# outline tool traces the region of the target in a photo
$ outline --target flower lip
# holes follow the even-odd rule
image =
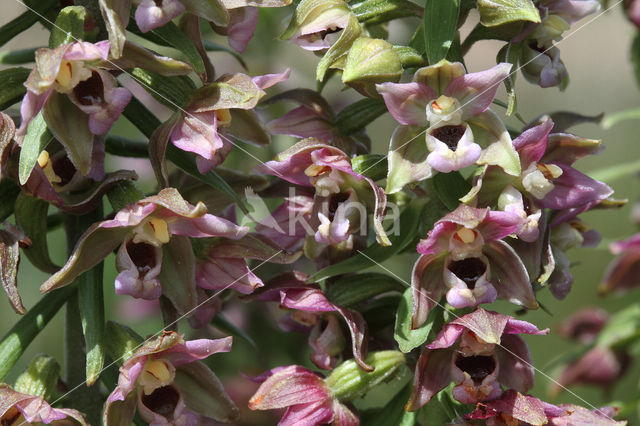
[[[69,183],[76,174],[77,170],[67,155],[64,155],[59,157],[52,160],[51,163],[52,168],[56,176],[60,178],[60,181],[56,182],[60,187],[64,186]]]
[[[342,193],[332,194],[329,198],[328,211],[329,215],[328,216],[330,220],[333,220],[336,212],[341,204],[349,200],[350,196],[349,192],[340,192]]]
[[[484,379],[495,371],[496,363],[494,357],[485,355],[475,355],[466,357],[459,355],[455,361],[455,365],[462,371],[468,374],[476,385],[481,384]]]
[[[487,268],[486,264],[480,258],[474,257],[470,257],[460,260],[456,260],[449,263],[448,268],[449,270],[466,284],[469,289],[474,290],[477,280],[486,272]]]
[[[131,259],[140,273],[143,274],[154,268],[157,263],[157,259],[155,247],[152,245],[144,242],[136,243],[130,240],[127,244],[127,251]]]
[[[159,388],[158,388],[148,395],[141,395],[141,400],[143,404],[153,412],[162,416],[171,421],[176,408],[180,399],[180,395],[176,389],[172,386],[164,386]]]
[[[87,79],[78,83],[73,89],[74,94],[80,104],[88,106],[99,105],[104,102],[104,85],[100,76],[96,71],[93,71],[90,78]]]
[[[466,130],[466,126],[461,124],[459,125],[446,125],[435,129],[430,132],[432,136],[446,144],[448,148],[455,152],[457,148],[458,143],[463,136]]]

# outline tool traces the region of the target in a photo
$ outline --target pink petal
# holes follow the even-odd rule
[[[456,78],[446,87],[444,94],[458,99],[463,110],[463,118],[467,118],[475,116],[488,109],[496,95],[502,81],[507,78],[512,67],[512,64],[506,63],[501,63],[489,69],[481,72],[466,74]]]
[[[382,95],[388,110],[395,119],[400,123],[404,125],[426,125],[426,109],[429,102],[438,96],[433,89],[423,84],[415,82],[401,84],[395,83],[384,83],[376,85],[377,92]]]

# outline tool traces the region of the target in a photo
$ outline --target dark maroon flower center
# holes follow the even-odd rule
[[[469,289],[474,290],[477,281],[486,271],[486,265],[480,258],[474,257],[473,257],[451,262],[448,267],[449,270],[466,284]]]
[[[134,243],[131,241],[127,243],[127,251],[131,259],[136,266],[139,272],[143,274],[155,267],[157,263],[156,252],[155,247],[147,243]]]
[[[490,356],[485,356],[479,355],[477,356],[471,356],[467,357],[459,356],[455,363],[458,368],[464,372],[468,373],[476,385],[479,384],[496,369],[496,364],[494,358]]]
[[[337,194],[333,194],[329,197],[328,206],[328,216],[331,221],[334,217],[337,210],[340,205],[349,199],[349,194],[345,193],[339,193]]]
[[[104,86],[102,80],[97,72],[94,71],[89,79],[82,81],[76,85],[73,91],[79,103],[86,106],[99,105],[104,101]]]
[[[457,149],[458,143],[466,131],[466,127],[463,125],[448,125],[436,129],[431,132],[432,136],[446,144],[448,148],[454,151]]]
[[[0,425],[3,426],[8,426],[13,424],[18,420],[21,415],[21,413],[15,406],[10,408],[9,408],[7,412],[0,419]]]
[[[63,186],[67,184],[71,181],[77,170],[69,158],[65,155],[52,161],[52,167],[54,172],[61,180],[57,185]]]
[[[168,420],[172,420],[175,409],[179,401],[180,397],[176,389],[172,386],[166,386],[155,389],[150,395],[142,395],[141,399],[143,404],[155,413],[164,417]]]

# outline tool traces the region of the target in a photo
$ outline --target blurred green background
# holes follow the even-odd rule
[[[520,75],[517,80],[518,110],[527,122],[543,113],[561,110],[568,110],[590,115],[613,112],[639,106],[639,94],[630,63],[629,47],[636,30],[624,17],[622,7],[618,7],[591,22],[592,16],[577,24],[559,46],[563,60],[570,74],[571,81],[565,92],[529,85]],[[611,183],[616,191],[615,198],[627,198],[631,202],[621,210],[592,212],[581,216],[602,233],[604,241],[598,248],[573,250],[570,254],[574,279],[573,290],[564,301],[557,301],[546,290],[538,297],[553,315],[540,310],[528,313],[524,318],[541,327],[556,327],[567,315],[584,306],[597,305],[612,313],[638,300],[640,290],[621,296],[597,297],[596,290],[608,262],[612,259],[606,243],[632,234],[637,229],[630,222],[630,207],[640,196],[637,176],[630,175]],[[245,318],[245,307],[238,304],[226,309],[225,316],[240,326],[252,321],[252,336],[259,350],[236,338],[233,353],[213,356],[212,365],[221,376],[228,376],[239,369],[250,375],[283,363],[295,362],[309,364],[304,337],[277,333],[274,321],[264,321],[268,316],[264,308],[252,304],[249,319]],[[290,8],[282,10],[260,10],[259,27],[244,56],[251,75],[280,71],[289,66],[292,71],[290,79],[276,87],[273,93],[296,87],[315,88],[314,75],[318,59],[310,53],[275,38],[285,27]],[[587,172],[635,161],[640,157],[639,122],[627,121],[606,130],[590,123],[575,127],[571,132],[589,138],[603,138],[606,149],[601,155],[579,161],[578,168]],[[551,332],[549,336],[528,338],[536,367],[545,373],[538,373],[536,387],[532,393],[551,402],[571,402],[587,405],[565,391],[552,398],[546,394],[551,382],[544,374],[554,375],[547,367],[550,360],[575,346]],[[61,311],[30,346],[6,380],[10,384],[35,354],[45,351],[63,363],[63,315]],[[124,298],[113,293],[114,268],[112,255],[106,262],[104,288],[107,304],[107,318],[129,323],[142,335],[154,333],[160,328],[160,320],[142,321],[123,315]],[[571,388],[578,395],[595,407],[613,400],[624,400],[637,393],[640,366],[636,361],[616,388],[607,392],[589,387]],[[28,309],[39,299],[38,287],[47,277],[36,270],[24,258],[19,273],[19,290]],[[495,64],[495,55],[503,43],[484,41],[476,44],[465,59],[469,71],[479,71]],[[385,154],[395,122],[388,115],[373,122],[369,129],[375,152]],[[4,50],[46,45],[48,33],[36,25],[6,45]],[[342,91],[342,86],[335,79],[323,93],[337,110],[359,97],[352,90]],[[389,28],[391,42],[406,44],[418,21],[409,19],[392,23]],[[110,168],[135,168],[142,176],[145,189],[152,190],[148,167],[143,163],[110,158]],[[53,260],[62,265],[66,258],[63,232],[58,230],[50,234],[50,249]],[[211,53],[218,74],[242,70],[238,62],[226,53]],[[407,281],[415,256],[403,255],[385,265]],[[0,335],[4,334],[18,319],[6,300],[0,296]],[[275,152],[294,143],[292,138],[276,137],[270,149],[245,148],[266,161]],[[236,149],[224,165],[249,170],[258,162]],[[25,11],[17,0],[4,0],[1,25]],[[253,389],[245,379],[239,378],[228,385],[236,398],[248,398]],[[114,128],[114,132],[133,138],[141,136],[123,118]],[[463,38],[479,18],[472,13],[463,29]],[[271,424],[273,417],[251,419],[252,424]],[[277,266],[257,270],[266,277],[278,271]],[[208,38],[221,44],[227,44],[222,37],[210,34]],[[497,307],[505,313],[513,311],[513,307],[503,303]],[[282,107],[275,107],[265,119],[283,112]],[[189,328],[185,322],[179,329],[186,332]],[[158,107],[157,112],[161,117],[167,112]],[[630,424],[640,424],[634,414]],[[506,99],[502,88],[497,98]],[[518,126],[518,122],[509,118],[508,123]],[[502,115],[505,111],[494,107]],[[173,55],[178,52],[166,50]]]

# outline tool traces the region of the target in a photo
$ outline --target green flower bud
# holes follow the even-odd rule
[[[104,342],[107,353],[112,359],[120,365],[127,359],[131,357],[137,348],[139,347],[143,340],[140,336],[128,327],[109,320],[106,325]]]
[[[46,400],[51,399],[55,392],[57,383],[59,378],[60,367],[56,360],[47,355],[37,355],[27,368],[17,379],[14,387],[15,391],[22,393],[41,397]]]
[[[380,351],[371,353],[364,362],[374,367],[373,372],[366,372],[361,369],[354,360],[350,360],[343,363],[333,370],[330,376],[326,379],[326,383],[330,390],[332,397],[342,402],[352,400],[363,395],[380,383],[393,377],[398,371],[401,366],[405,364],[405,357],[400,351]]]
[[[375,86],[378,83],[399,81],[403,70],[400,57],[392,45],[384,40],[361,37],[356,40],[351,47],[348,53],[342,77],[342,81],[364,95],[370,97],[375,97],[379,96]]]

